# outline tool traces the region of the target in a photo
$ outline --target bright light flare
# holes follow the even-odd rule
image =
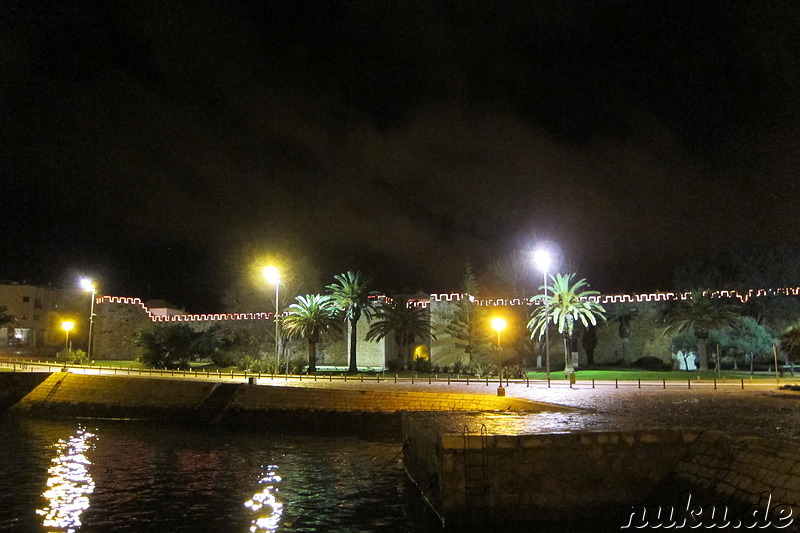
[[[267,266],[262,270],[262,274],[265,280],[269,283],[275,285],[279,284],[281,279],[279,270],[274,266]]]
[[[63,321],[61,324],[61,328],[66,332],[67,332],[71,331],[74,327],[75,326],[74,322],[70,321]]]
[[[502,332],[507,326],[507,321],[500,317],[496,317],[491,320],[491,325],[492,329],[498,333]]]
[[[82,289],[87,292],[95,292],[95,287],[91,279],[87,278],[84,277],[79,280],[79,284]]]
[[[533,258],[534,262],[539,270],[546,273],[551,265],[551,258],[550,254],[547,250],[543,249],[537,249],[533,254]]]

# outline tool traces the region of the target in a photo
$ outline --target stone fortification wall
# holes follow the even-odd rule
[[[133,334],[154,324],[185,324],[200,332],[219,323],[258,324],[272,332],[274,331],[273,313],[236,313],[163,315],[153,314],[139,298],[115,297],[105,296],[97,299],[94,333],[93,358],[97,360],[136,360],[141,354],[141,349],[128,341]],[[317,347],[317,365],[347,366],[346,340],[340,333],[324,337],[322,341]],[[359,345],[359,366],[383,367],[382,351],[384,347],[383,341],[377,343],[362,341]],[[307,342],[303,339],[286,341],[284,355],[301,358],[307,357]],[[363,319],[359,324],[359,334],[362,338],[366,331]],[[274,335],[268,347],[274,357]]]
[[[103,301],[95,307],[96,316],[93,335],[93,357],[97,360],[136,360],[140,354],[140,349],[125,340],[135,333],[151,324],[151,318],[143,304],[123,304]]]
[[[665,365],[672,365],[671,350],[672,337],[662,335],[666,326],[657,307],[658,303],[642,303],[635,306],[639,313],[631,322],[631,333],[628,343],[628,352],[633,363],[641,357],[660,358]],[[619,325],[613,321],[599,325],[597,332],[598,343],[594,354],[595,364],[604,365],[619,364],[623,363],[623,355],[622,340],[619,335]],[[608,313],[613,312],[615,304],[609,304],[605,306]],[[581,345],[581,362],[585,362],[585,351]]]
[[[273,319],[273,313],[231,313],[165,316],[152,315],[138,298],[121,298],[105,296],[99,299],[96,308],[98,315],[95,332],[95,359],[136,359],[139,350],[125,341],[131,334],[153,322],[173,323],[184,322],[200,328],[224,321],[264,321],[267,326]],[[621,302],[636,307],[639,313],[631,322],[631,335],[628,342],[629,360],[635,361],[643,357],[659,359],[667,366],[672,366],[671,349],[672,339],[663,335],[664,324],[658,308],[666,302],[684,300],[690,297],[690,293],[654,293],[627,295],[604,295],[593,298],[605,306],[610,313]],[[451,367],[458,359],[467,364],[469,356],[455,346],[455,340],[447,329],[459,300],[470,295],[454,294],[432,294],[429,299],[412,300],[411,305],[427,308],[437,338],[428,343],[431,362],[435,365]],[[364,340],[369,323],[363,318],[358,325],[358,343],[359,367],[385,368],[388,361],[399,357],[397,346],[391,338],[377,343]],[[497,309],[498,313],[521,318],[503,334],[505,347],[511,346],[520,335],[528,335],[524,319],[531,304],[531,300],[517,299],[477,299],[476,306]],[[623,363],[622,342],[618,333],[618,323],[600,324],[597,329],[598,342],[594,352],[594,364],[606,365]],[[345,331],[342,339],[332,339],[318,347],[318,361],[319,365],[346,366],[349,337]],[[740,293],[733,291],[716,291],[710,296],[720,298],[732,298],[743,302],[756,297],[769,296],[798,297],[800,288],[788,289],[763,290]],[[563,347],[558,335],[552,335],[550,353],[554,370],[560,368],[563,360]],[[290,351],[297,357],[305,354],[303,343],[291,343]],[[579,337],[578,342],[580,367],[587,363],[585,349]],[[484,363],[492,359],[490,353],[483,358]],[[513,351],[506,348],[505,357],[511,356]]]

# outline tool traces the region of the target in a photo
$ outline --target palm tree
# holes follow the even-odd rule
[[[793,362],[800,359],[800,325],[797,324],[789,327],[780,334],[780,348],[789,360]]]
[[[631,365],[630,348],[629,348],[631,333],[631,323],[635,317],[639,316],[639,310],[626,303],[622,303],[617,305],[607,320],[619,323],[618,332],[622,345],[622,355],[623,363],[626,367]]]
[[[6,342],[7,344],[8,338],[14,334],[13,328],[17,323],[17,317],[14,315],[7,312],[8,309],[7,306],[0,306],[0,329],[6,328],[7,334]]]
[[[428,310],[420,307],[409,307],[406,298],[396,298],[392,300],[379,301],[375,314],[375,319],[371,324],[366,336],[366,340],[373,341],[378,341],[393,334],[395,342],[400,346],[403,364],[408,365],[411,361],[411,345],[415,340],[422,341],[435,340],[434,329],[430,322]]]
[[[290,338],[305,338],[308,342],[308,350],[309,360],[308,373],[316,372],[316,348],[322,333],[331,329],[338,328],[340,324],[337,315],[337,310],[330,296],[317,294],[304,296],[300,295],[296,297],[297,302],[292,304],[288,308],[288,313],[283,320],[283,329]]]
[[[17,317],[14,315],[7,312],[8,309],[7,306],[0,306],[0,328],[6,328],[4,327],[14,326],[17,322]]]
[[[357,324],[362,315],[366,318],[371,318],[376,305],[377,292],[367,290],[368,281],[362,279],[361,273],[349,271],[334,277],[337,283],[326,286],[336,306],[344,312],[344,319],[349,325],[350,341],[349,352],[349,373],[357,373]]]
[[[698,341],[698,367],[700,371],[708,370],[707,342],[711,330],[725,326],[732,326],[736,324],[738,315],[728,307],[713,301],[707,293],[702,291],[694,291],[690,299],[667,314],[665,318],[667,325],[664,331],[664,335],[675,333],[693,332]]]
[[[599,295],[598,291],[584,290],[589,285],[584,278],[573,283],[574,273],[566,275],[556,274],[550,276],[551,283],[548,287],[545,305],[538,308],[534,311],[527,326],[531,331],[531,338],[537,335],[541,339],[550,323],[552,322],[563,339],[565,355],[565,373],[575,373],[571,357],[571,344],[575,322],[579,320],[585,327],[597,325],[598,319],[604,320],[605,309],[598,303],[587,299],[592,296]],[[544,289],[543,285],[540,290]]]

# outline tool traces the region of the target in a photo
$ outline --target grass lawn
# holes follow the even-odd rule
[[[94,366],[110,367],[125,368],[145,368],[142,364],[136,361],[114,360],[94,360]]]
[[[715,370],[702,372],[692,371],[670,371],[646,370],[635,368],[612,368],[608,369],[578,369],[576,376],[577,381],[589,381],[593,379],[597,381],[641,381],[676,381],[697,380],[699,375],[701,380],[708,381],[720,379]],[[207,361],[190,362],[190,369],[198,371],[230,373],[232,371],[237,374],[242,372],[234,367],[225,367],[221,368],[215,364]],[[403,370],[393,372],[359,372],[367,376],[373,376],[378,373],[387,378],[392,378],[396,375],[401,378],[409,379],[413,376],[419,379],[428,379],[428,374]],[[93,363],[97,366],[138,369],[145,368],[142,364],[136,361],[100,360]],[[723,370],[721,374],[727,380],[750,380],[750,371],[743,371]],[[757,372],[752,376],[752,380],[775,380],[775,373]],[[546,373],[542,371],[530,371],[525,374],[532,380],[546,380]],[[552,370],[551,375],[551,380],[555,381],[568,379],[562,370]],[[331,374],[336,376],[347,373],[346,371],[321,371],[317,374],[321,376]],[[787,372],[781,379],[788,380],[793,380]],[[446,379],[448,374],[438,373],[437,377]],[[485,375],[480,378],[470,376],[470,379],[485,379]],[[800,369],[796,378],[800,381]],[[460,378],[465,379],[466,375],[461,373]],[[490,376],[490,381],[498,376]]]
[[[702,372],[694,371],[666,371],[620,368],[605,370],[596,369],[586,370],[577,369],[576,376],[577,381],[585,380],[610,381],[618,380],[622,381],[637,380],[676,381],[697,380],[699,375],[701,380],[710,381],[721,378],[714,369]],[[749,371],[722,370],[721,376],[730,380],[751,379]],[[546,372],[535,371],[526,373],[530,379],[542,380],[546,379]],[[761,372],[753,375],[753,379],[775,379],[774,373]],[[551,380],[567,380],[563,371],[551,371]],[[786,374],[783,378],[790,378]]]

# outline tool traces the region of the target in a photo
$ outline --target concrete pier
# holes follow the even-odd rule
[[[477,428],[456,433],[444,431],[435,419],[412,415],[403,417],[404,457],[406,470],[448,529],[461,530],[478,522],[512,524],[541,522],[590,521],[622,527],[626,512],[640,521],[640,506],[674,505],[683,491],[694,491],[695,501],[705,499],[704,504],[722,503],[740,509],[759,504],[764,492],[771,494],[773,505],[781,503],[794,507],[796,516],[800,507],[800,443],[730,436],[719,432],[687,429],[673,429],[638,431],[592,431],[513,435],[490,434]]]
[[[20,391],[16,402],[8,413],[29,416],[52,416],[93,418],[127,418],[254,427],[270,429],[368,431],[394,437],[400,436],[400,413],[407,412],[534,412],[568,410],[572,409],[519,398],[503,398],[482,394],[419,392],[375,388],[343,389],[328,386],[314,387],[290,387],[243,383],[216,383],[211,381],[123,376],[89,375],[58,372],[27,378],[27,391]],[[0,385],[8,380],[20,379],[10,374],[0,374]]]

